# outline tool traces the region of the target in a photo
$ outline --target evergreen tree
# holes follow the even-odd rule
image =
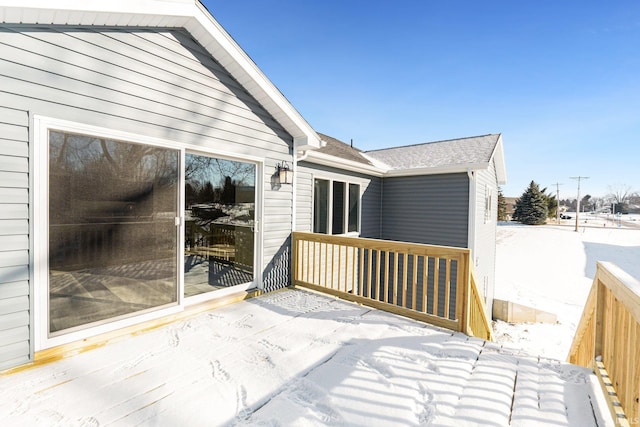
[[[545,198],[547,206],[547,213],[549,218],[555,218],[557,213],[558,206],[558,202],[555,195],[549,194],[547,194],[547,188],[546,188],[542,190],[542,193]]]
[[[524,224],[533,225],[538,225],[545,224],[548,216],[548,201],[546,196],[540,189],[538,184],[532,181],[527,189],[517,201],[516,201],[514,213],[514,219]]]
[[[498,191],[498,211],[497,213],[498,217],[498,221],[506,221],[507,219],[507,205],[503,194],[501,188],[499,188]]]

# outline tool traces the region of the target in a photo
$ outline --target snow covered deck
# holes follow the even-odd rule
[[[247,300],[65,359],[0,377],[0,425],[128,426],[141,425],[185,426],[256,425],[462,426],[467,425],[500,426],[601,426],[611,424],[607,413],[600,410],[596,380],[589,370],[557,361],[523,355],[474,338],[326,296],[299,290],[286,290]]]

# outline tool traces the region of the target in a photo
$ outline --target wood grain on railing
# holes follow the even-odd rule
[[[485,312],[484,305],[476,289],[472,289],[470,279],[470,249],[318,234],[293,232],[293,284],[328,293],[343,298],[465,333],[472,331],[485,339],[490,339],[490,327]]]
[[[486,313],[485,306],[476,283],[474,274],[471,274],[470,279],[470,292],[471,290],[469,305],[469,320],[468,318],[469,328],[468,335],[474,336],[488,340],[492,340],[492,330]]]
[[[569,363],[594,368],[609,399],[609,407],[616,422],[620,425],[629,425],[629,420],[640,420],[640,283],[612,263],[599,262],[593,284],[591,289],[569,353]]]

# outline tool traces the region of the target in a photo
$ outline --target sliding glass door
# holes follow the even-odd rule
[[[58,131],[49,131],[49,216],[49,251],[48,333],[52,336],[99,323],[178,303],[178,232],[180,177],[180,154],[179,150]]]
[[[184,295],[188,297],[234,286],[254,282],[254,253],[255,243],[254,230],[256,210],[256,164],[229,160],[204,155],[187,153],[185,160],[185,228],[184,251]]]
[[[185,298],[191,297],[190,304],[209,297],[211,291],[254,286],[256,250],[256,180],[257,164],[186,152],[177,145],[144,143],[145,139],[122,140],[91,135],[87,133],[47,129],[46,133],[47,155],[39,161],[46,172],[40,181],[47,190],[44,216],[38,220],[49,232],[37,245],[44,261],[37,272],[47,278],[43,293],[37,302],[42,309],[42,333],[38,332],[44,341],[59,343],[70,337],[90,336],[90,330],[109,330],[107,323],[118,321],[120,326],[133,323],[132,317],[152,318],[180,307]]]

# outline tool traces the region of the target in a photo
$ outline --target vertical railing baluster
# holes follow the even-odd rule
[[[428,301],[428,273],[429,257],[425,255],[423,258],[423,281],[422,304],[422,312],[428,313],[427,305]]]
[[[450,292],[452,284],[451,283],[451,259],[447,257],[446,262],[445,285],[445,291],[444,310],[443,317],[448,318],[450,317]]]
[[[398,253],[399,252],[395,251],[393,252],[394,256],[394,262],[393,283],[393,303],[394,305],[398,305],[398,274],[399,266]]]
[[[433,313],[431,314],[438,316],[439,314],[439,274],[439,270],[440,258],[435,256],[434,261],[434,279],[433,294]]]
[[[403,282],[402,291],[402,306],[406,308],[407,308],[407,298],[408,276],[408,256],[407,252],[402,254],[403,266],[403,277],[402,284]]]
[[[372,250],[368,248],[367,251],[368,264],[367,275],[367,297],[371,298],[372,293],[371,295],[372,289],[371,291],[372,283]]]
[[[418,265],[418,261],[417,257],[414,253],[412,256],[413,267],[412,272],[413,272],[412,295],[412,309],[416,311],[417,297],[417,279]]]
[[[359,282],[358,295],[360,296],[364,296],[364,286],[365,264],[365,253],[366,249],[364,247],[360,247],[359,250],[359,273],[358,284]]]
[[[389,274],[389,255],[390,251],[389,250],[385,250],[384,255],[385,260],[384,264],[384,268],[383,291],[383,301],[385,302],[389,302],[389,288],[391,284],[390,285]]]

